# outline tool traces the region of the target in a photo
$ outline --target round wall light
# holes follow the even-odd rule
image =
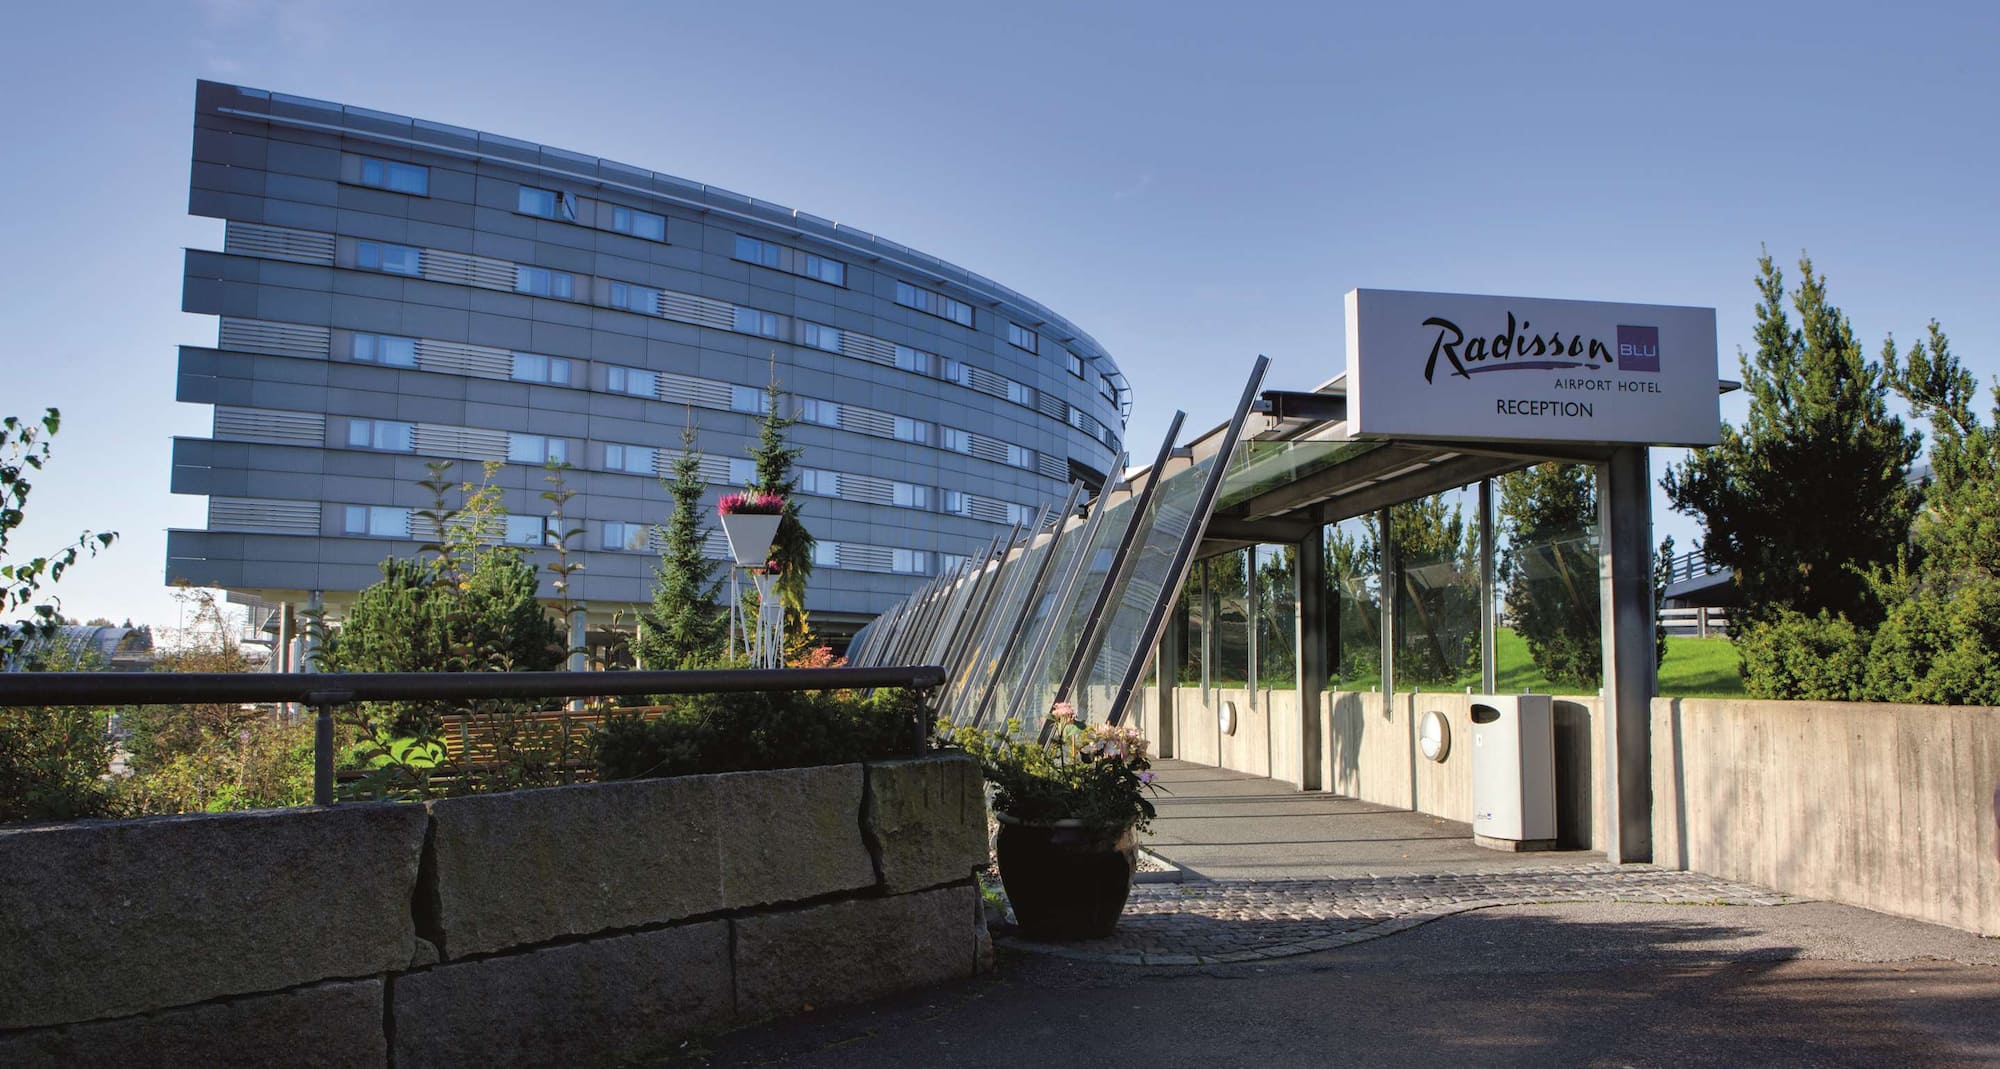
[[[1418,743],[1423,756],[1434,762],[1442,762],[1447,759],[1451,746],[1451,731],[1449,721],[1440,711],[1432,710],[1426,713],[1420,722]]]
[[[1226,700],[1221,702],[1218,711],[1218,720],[1220,732],[1224,735],[1233,736],[1237,725],[1237,710],[1234,702]]]

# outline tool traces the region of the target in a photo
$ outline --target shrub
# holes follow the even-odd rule
[[[112,815],[116,800],[103,779],[110,771],[113,744],[107,729],[107,712],[75,707],[0,708],[0,822],[65,820]]]
[[[1905,598],[1893,601],[1887,617],[1874,634],[1862,694],[1870,700],[1965,705],[2000,705],[2000,620],[2000,581],[1983,575],[1950,589],[1927,586],[1909,591]]]
[[[1867,668],[1869,649],[1868,635],[1845,618],[1822,612],[1813,617],[1788,609],[1778,611],[1765,620],[1744,625],[1735,639],[1747,692],[1753,698],[1849,701],[1859,698]]]
[[[640,778],[847,763],[909,754],[917,716],[927,716],[921,697],[912,691],[884,689],[864,698],[845,692],[754,693],[678,696],[672,708],[654,720],[627,713],[607,720],[592,739],[599,780]]]

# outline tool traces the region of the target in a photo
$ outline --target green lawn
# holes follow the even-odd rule
[[[1668,637],[1667,655],[1659,670],[1658,694],[1674,697],[1742,697],[1744,693],[1737,669],[1738,657],[1727,638]],[[1534,665],[1524,639],[1511,629],[1503,628],[1496,633],[1496,684],[1499,693],[1568,693],[1578,689],[1571,686],[1552,686]],[[1478,688],[1481,682],[1477,674],[1470,674],[1450,684],[1430,684],[1420,689],[1442,691]],[[1379,679],[1373,676],[1345,681],[1339,688],[1365,692],[1379,686]]]

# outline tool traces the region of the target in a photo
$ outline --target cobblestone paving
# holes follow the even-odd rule
[[[1671,904],[1778,905],[1793,899],[1774,891],[1699,874],[1632,865],[1593,864],[1469,874],[1432,874],[1333,879],[1234,880],[1135,886],[1116,933],[1108,939],[1049,945],[1011,936],[999,940],[1005,946],[1077,959],[1133,965],[1198,965],[1247,962],[1324,951],[1404,931],[1440,917],[1493,906],[1549,903],[1610,901]]]

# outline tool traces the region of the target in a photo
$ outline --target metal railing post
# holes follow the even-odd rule
[[[332,712],[334,705],[353,700],[352,693],[344,691],[324,691],[316,690],[304,694],[305,702],[314,706],[316,712],[314,758],[314,806],[329,806],[335,804],[334,783],[334,728]]]

